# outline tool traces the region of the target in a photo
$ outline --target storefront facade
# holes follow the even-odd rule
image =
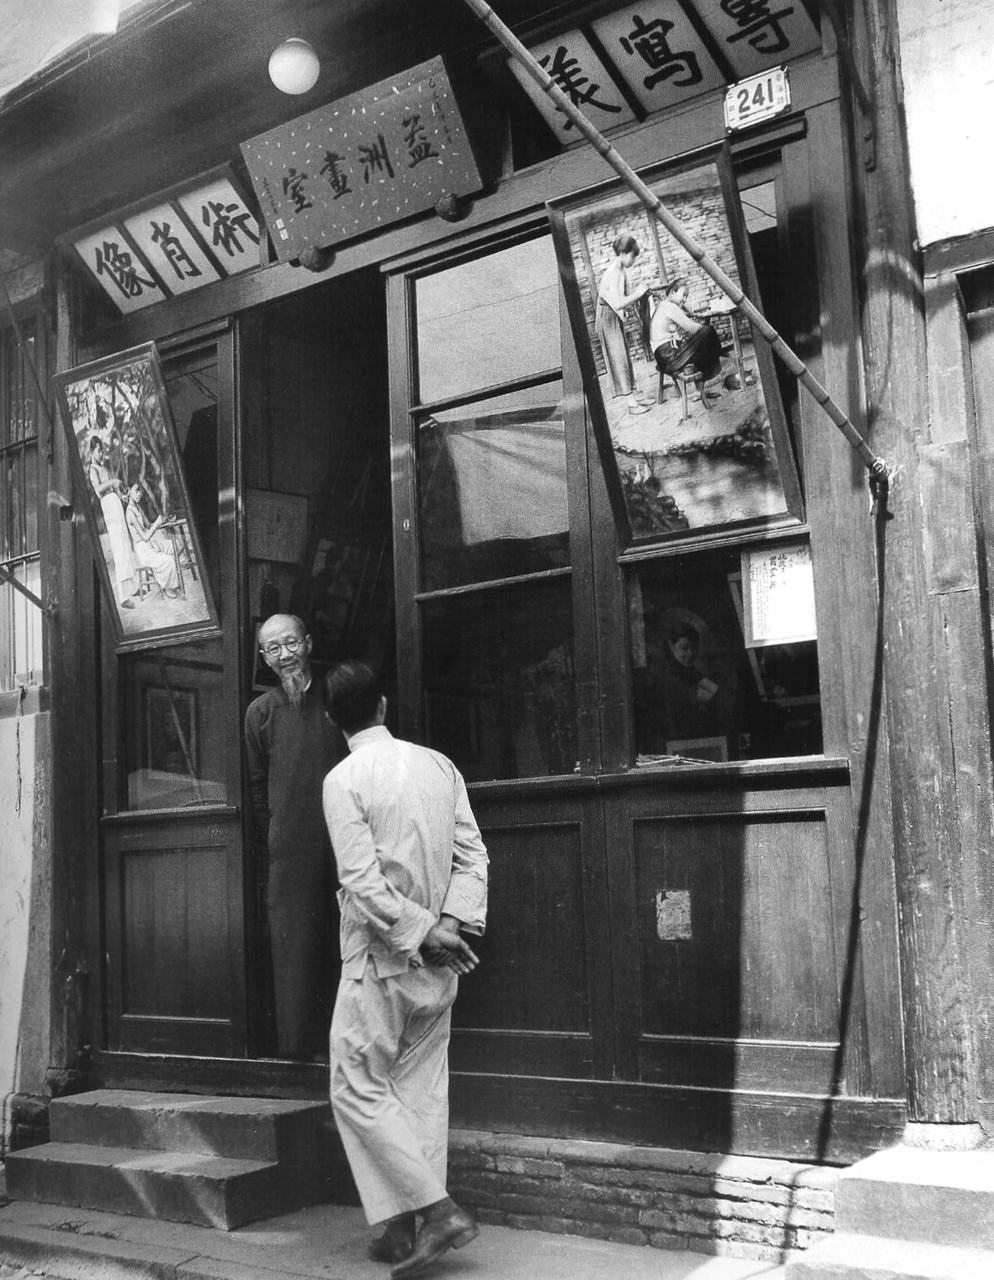
[[[705,403],[682,400],[643,356],[633,361],[646,409],[631,420],[597,404],[549,216],[601,198],[612,176],[590,146],[557,143],[525,100],[511,102],[504,134],[459,87],[493,53],[444,48],[485,176],[457,222],[429,213],[341,243],[304,268],[263,249],[258,267],[116,316],[71,253],[84,219],[65,221],[50,307],[55,373],[155,344],[217,628],[178,642],[121,645],[98,577],[64,431],[53,436],[50,580],[60,602],[52,637],[56,974],[53,1062],[83,1084],[320,1098],[327,1068],[275,1053],[264,919],[248,828],[241,728],[246,704],[266,683],[255,640],[258,623],[277,610],[299,613],[314,638],[317,664],[362,655],[383,670],[394,731],[447,751],[464,772],[492,861],[491,920],[479,972],[463,984],[451,1049],[453,1121],[458,1127],[846,1164],[899,1137],[907,1116],[888,722],[880,664],[877,526],[865,469],[817,404],[781,371],[763,390],[782,401],[782,434],[765,454],[694,447]],[[848,414],[861,419],[863,395],[857,198],[845,74],[827,21],[817,45],[790,62],[791,110],[729,135],[722,115],[723,85],[661,111],[642,111],[611,140],[640,172],[724,143],[763,312]],[[815,627],[754,640],[743,577],[778,558],[810,564]],[[677,621],[697,634],[695,690],[684,715],[660,722],[667,684],[652,663],[674,643]],[[665,454],[681,495],[663,520],[643,424],[652,421],[687,448]],[[159,190],[121,184],[84,220],[116,223]],[[198,139],[187,177],[237,160],[219,124],[215,147]],[[522,4],[512,16],[537,45],[577,26],[571,13],[529,29]],[[185,140],[155,124],[164,170],[177,175]],[[244,140],[293,118],[283,104],[245,119]],[[749,334],[733,398],[756,384],[760,360]],[[634,277],[673,263],[645,245]],[[123,148],[103,173],[124,173],[136,157]],[[752,508],[741,495],[760,484],[775,496]],[[358,64],[349,93],[379,77]]]

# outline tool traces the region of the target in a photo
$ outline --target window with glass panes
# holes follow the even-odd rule
[[[634,755],[638,763],[753,760],[815,755],[823,751],[822,715],[811,551],[801,503],[784,499],[795,460],[793,436],[777,439],[750,408],[765,387],[766,413],[782,394],[787,420],[795,417],[796,388],[765,363],[761,340],[741,323],[734,344],[723,335],[722,367],[734,374],[707,407],[700,398],[682,406],[671,394],[667,439],[652,470],[654,500],[663,495],[685,516],[679,525],[647,530],[633,515],[628,549],[622,555],[626,601]],[[739,181],[739,200],[749,255],[747,265],[765,313],[781,333],[791,329],[779,167],[771,165]],[[733,511],[720,528],[707,525],[719,500]],[[729,429],[737,412],[746,426]]]
[[[409,710],[415,728],[429,744],[454,758],[469,781],[572,773],[577,757],[569,526],[557,266],[550,237],[544,235],[495,247],[472,258],[407,279],[416,352],[409,384],[407,424],[416,542],[405,576],[416,584],[400,652],[416,650],[418,660],[406,668],[408,677],[420,667],[420,689]],[[401,520],[401,545],[411,541]]]
[[[38,360],[37,328],[32,320],[19,322],[22,347],[13,328],[0,329],[0,467],[3,473],[0,488],[0,568],[38,597],[41,593],[41,572],[39,542],[39,501],[38,400],[29,360]],[[0,583],[0,689],[6,690],[43,683],[43,616],[40,609],[5,577]]]
[[[582,196],[558,202],[564,218],[551,234],[483,249],[394,278],[394,352],[404,351],[404,400],[395,422],[395,530],[403,729],[455,758],[470,780],[512,779],[636,765],[757,760],[817,755],[824,749],[812,559],[800,480],[796,390],[744,318],[714,295],[632,207],[615,207],[595,188],[592,209]],[[609,363],[598,354],[597,289],[621,225],[634,228],[644,249],[630,269],[633,290],[687,273],[695,284],[687,304],[717,331],[721,371],[708,393],[664,379],[650,351],[626,334],[637,398],[611,395]],[[738,219],[736,259],[728,259],[780,332],[791,334],[795,319],[780,165],[773,160],[753,164],[748,177],[703,173],[685,186],[705,229],[716,241]],[[554,239],[559,236],[560,262],[572,255],[578,302],[571,315],[573,345],[590,342],[592,361],[563,365]],[[578,726],[600,725],[600,745],[579,741]],[[592,534],[593,573],[578,569],[580,552]],[[599,437],[593,398],[599,379],[604,407]],[[587,429],[587,465],[580,464],[577,440]],[[604,468],[604,486],[591,486],[597,460]],[[611,537],[598,487],[615,518]]]

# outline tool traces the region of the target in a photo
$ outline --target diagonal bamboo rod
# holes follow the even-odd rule
[[[890,471],[888,465],[874,453],[854,424],[805,364],[742,291],[683,227],[617,151],[555,82],[484,0],[464,0],[468,6],[539,86],[567,116],[594,148],[619,175],[649,211],[743,313],[790,372],[794,374],[843,434],[869,471],[874,485],[887,485]]]

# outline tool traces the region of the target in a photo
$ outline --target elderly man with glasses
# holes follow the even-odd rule
[[[259,879],[264,885],[270,940],[278,1054],[284,1058],[314,1060],[325,1056],[335,982],[332,971],[337,922],[332,910],[335,897],[334,861],[322,809],[322,783],[329,770],[348,754],[345,741],[325,716],[320,681],[312,678],[310,661],[311,641],[300,618],[278,613],[261,624],[258,640],[262,656],[280,683],[251,702],[245,717],[246,756],[253,823],[253,847]]]

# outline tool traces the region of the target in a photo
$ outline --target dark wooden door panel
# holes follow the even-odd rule
[[[237,811],[196,821],[152,822],[143,819],[106,823],[108,975],[110,1048],[121,1051],[223,1054],[236,1055],[244,1051],[234,1018],[241,960],[241,839]]]
[[[621,1078],[668,1085],[821,1094],[862,1093],[868,1081],[861,954],[848,937],[854,870],[847,785],[697,789],[668,786],[607,796],[609,839],[627,855],[611,865],[615,935],[633,939],[614,953]],[[839,1044],[843,993],[847,1002],[844,1044]]]
[[[777,812],[764,815],[683,815],[642,818],[633,825],[643,1033],[815,1041],[834,1040],[838,1001],[833,924],[824,813]]]
[[[585,1077],[609,1069],[611,1038],[609,970],[604,962],[607,952],[606,890],[599,808],[595,796],[580,797],[547,789],[537,798],[518,791],[517,797],[472,798],[490,858],[490,904],[487,934],[478,946],[482,964],[462,985],[454,1016],[453,1070]]]

